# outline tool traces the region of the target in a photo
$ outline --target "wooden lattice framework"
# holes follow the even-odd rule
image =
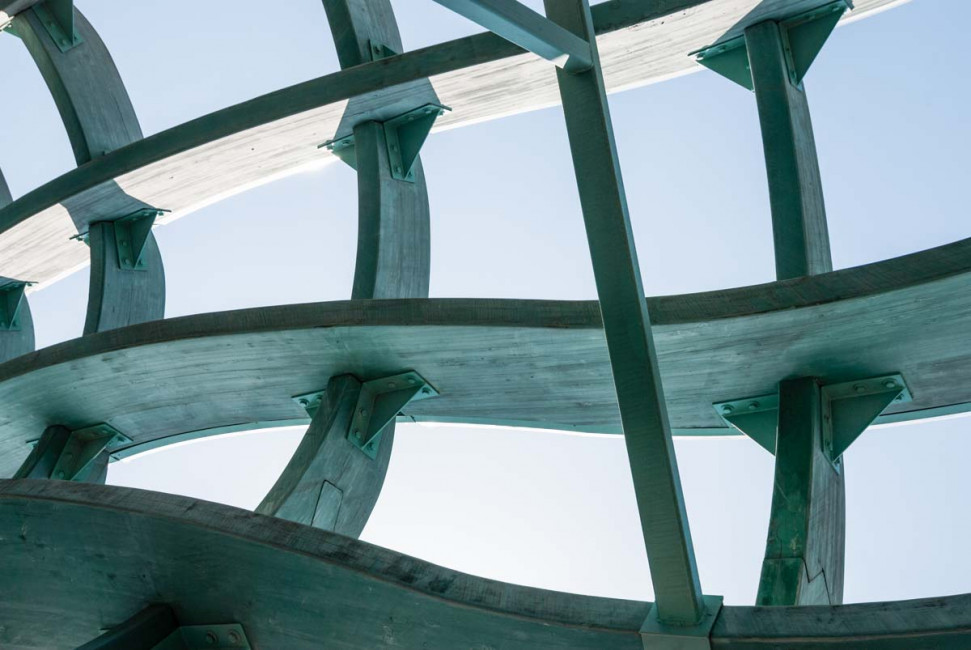
[[[0,503],[0,646],[13,648],[378,647],[454,648],[967,647],[971,642],[971,596],[842,606],[845,509],[842,452],[870,425],[970,410],[971,240],[857,268],[832,271],[823,197],[803,75],[850,5],[841,0],[612,0],[590,7],[585,0],[546,0],[546,17],[509,0],[437,0],[491,31],[405,54],[389,0],[323,0],[342,71],[233,106],[145,139],[106,46],[70,0],[0,0],[0,24],[23,40],[54,96],[79,167],[14,201],[0,175],[0,460]],[[643,603],[548,592],[467,576],[357,541],[384,483],[398,418],[591,431],[625,437],[657,602]],[[699,63],[755,92],[766,158],[778,281],[765,285],[654,299],[644,297],[605,92],[668,78]],[[429,299],[429,206],[419,151],[428,133],[554,103],[563,105],[599,298],[597,302]],[[164,269],[152,228],[212,201],[319,161],[339,159],[356,168],[360,200],[357,263],[350,301],[253,309],[164,320]],[[701,591],[672,441],[673,435],[748,435],[777,458],[773,503],[757,607],[729,607]],[[174,442],[238,429],[309,424],[301,446],[255,513],[179,497],[103,486],[109,460]],[[83,337],[36,352],[27,294],[90,263],[90,295]],[[856,17],[893,5],[892,0],[856,0]]]

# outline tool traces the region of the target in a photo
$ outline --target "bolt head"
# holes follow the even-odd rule
[[[233,645],[237,645],[240,643],[241,639],[240,635],[234,630],[230,630],[228,633],[228,638],[229,642]]]
[[[857,384],[858,385],[854,385],[853,389],[856,393],[861,394],[859,393],[864,393],[866,389],[863,385]]]
[[[207,645],[215,645],[218,641],[218,636],[212,631],[208,631],[205,636],[205,641]]]
[[[884,381],[883,386],[888,389],[896,388],[897,386],[896,382],[893,380],[888,380]]]
[[[753,401],[748,405],[748,409],[750,410],[754,410],[758,409],[760,405],[757,401]]]
[[[731,414],[734,410],[734,408],[730,405],[726,405],[722,407],[722,413],[725,414]]]

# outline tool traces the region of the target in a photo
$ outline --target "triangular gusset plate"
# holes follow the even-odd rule
[[[835,462],[849,447],[873,422],[891,404],[911,401],[911,396],[900,374],[894,374],[857,381],[831,385],[822,387],[823,423],[824,444],[831,460]]]
[[[744,36],[733,39],[710,47],[695,53],[698,62],[720,75],[750,90],[754,88]]]
[[[717,403],[713,405],[716,411],[727,423],[752,439],[769,452],[775,455],[779,400],[777,394],[756,397]]]
[[[395,420],[400,411],[412,401],[433,397],[439,394],[421,375],[413,371],[407,371],[398,374],[364,382],[354,413],[354,417],[348,436],[350,442],[371,458],[375,458],[384,428]]]
[[[791,81],[795,85],[799,85],[831,33],[843,15],[852,5],[846,0],[837,0],[821,7],[788,18],[779,22],[785,58]],[[726,78],[750,90],[754,90],[745,37],[737,37],[691,53],[699,63]]]
[[[20,330],[19,315],[25,295],[25,290],[29,283],[23,282],[11,282],[0,287],[0,331],[13,331]]]
[[[830,35],[849,6],[844,0],[839,0],[786,20],[780,24],[784,48],[791,81],[795,85],[799,85]]]
[[[414,182],[413,167],[421,149],[437,118],[449,108],[435,104],[426,105],[387,121],[384,125],[392,177],[398,180]]]
[[[126,270],[145,270],[146,266],[142,254],[157,217],[165,211],[153,208],[144,208],[113,222],[115,242],[117,250],[119,268]]]
[[[320,147],[325,147],[330,151],[339,159],[353,169],[357,170],[357,164],[355,144],[353,135],[349,135],[344,137],[326,142]]]

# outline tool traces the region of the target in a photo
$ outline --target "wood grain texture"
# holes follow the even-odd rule
[[[34,350],[35,345],[33,325],[28,299],[24,295],[19,314],[20,328],[9,330],[0,330],[0,362],[6,361]],[[0,169],[0,209],[11,203],[12,197],[2,172]],[[8,278],[0,277],[0,288],[17,281]]]
[[[369,458],[346,439],[362,384],[355,378],[346,374],[329,379],[325,397],[294,456],[257,510],[355,537],[361,533],[381,493],[394,441],[394,421],[385,427],[376,458]],[[415,183],[393,179],[384,125],[375,121],[366,121],[353,126],[359,199],[358,249],[352,295],[354,299],[427,297],[430,275],[430,234],[428,198],[420,160],[414,161]],[[383,46],[399,52],[402,48],[392,7],[387,0],[325,0],[324,4],[342,67],[350,67],[371,60],[371,49]],[[418,81],[413,90],[414,109],[424,104],[433,93],[427,81]]]
[[[30,53],[45,80],[58,108],[79,166],[142,138],[142,133],[132,105],[116,67],[99,35],[79,11],[75,10],[75,30],[83,40],[81,44],[65,52],[60,51],[34,10],[27,10],[14,19],[14,26]]]
[[[558,100],[554,70],[549,64],[492,34],[480,34],[350,69],[301,84],[207,115],[110,153],[31,192],[0,212],[0,275],[38,281],[41,287],[87,264],[87,251],[68,239],[77,232],[67,210],[85,224],[106,213],[127,215],[143,203],[172,210],[172,220],[227,196],[334,157],[316,146],[366,118],[382,120],[400,113],[409,95],[407,84],[428,77],[436,93],[453,110],[436,123],[438,131],[556,104]],[[662,80],[697,68],[688,53],[722,39],[739,35],[746,25],[817,6],[815,0],[670,0],[663,2],[614,0],[592,7],[607,89],[616,91]],[[853,18],[889,5],[894,0],[858,0]],[[345,115],[348,98],[370,93],[373,101],[361,102],[354,115]]]
[[[822,186],[809,108],[805,88],[793,85],[790,81],[779,24],[773,21],[765,21],[747,28],[745,36],[760,121],[770,197],[777,279],[781,280],[832,271],[832,263]]]
[[[203,501],[131,489],[49,481],[0,481],[0,530],[13,532],[0,538],[0,570],[8,587],[0,591],[0,645],[11,650],[74,648],[98,636],[101,630],[121,624],[152,603],[168,603],[182,625],[240,622],[254,647],[296,650],[326,648],[368,649],[381,648],[572,648],[642,650],[639,630],[651,603],[573,595],[518,586],[463,574],[330,532]],[[971,641],[971,595],[921,600],[828,607],[723,607],[712,631],[712,647],[739,650],[767,648],[897,650],[901,648],[965,649]]]
[[[588,244],[593,268],[614,387],[656,599],[659,619],[666,624],[695,626],[702,620],[705,610],[690,533],[652,331],[630,220],[624,187],[589,7],[585,0],[545,0],[546,13],[551,20],[590,45],[591,69],[574,73],[567,68],[556,70]]]
[[[619,434],[620,423],[597,303],[593,302],[451,299],[343,302],[271,307],[169,319],[109,331],[56,345],[0,364],[0,475],[10,475],[28,453],[27,443],[52,422],[75,428],[106,422],[141,442],[187,432],[258,422],[307,423],[307,417],[290,397],[321,389],[334,375],[381,376],[412,368],[430,381],[442,395],[410,404],[405,414],[419,420],[504,424]],[[971,351],[966,333],[971,327],[971,240],[884,262],[801,279],[724,291],[649,299],[661,375],[674,433],[731,434],[711,406],[714,401],[773,393],[781,377],[817,376],[829,384],[895,372],[903,373],[914,399],[911,403],[894,405],[883,418],[919,418],[939,407],[967,410],[971,388]]]
[[[328,383],[322,402],[297,450],[285,470],[256,511],[262,514],[272,515],[357,538],[365,526],[381,492],[393,447],[394,423],[383,430],[376,458],[371,459],[349,441],[347,437],[361,390],[361,382],[351,375],[333,377]]]
[[[845,477],[840,459],[837,467],[827,458],[823,445],[821,391],[816,379],[809,377],[782,381],[779,386],[779,423],[776,444],[776,460],[772,504],[765,554],[756,604],[763,606],[836,605],[843,603],[845,536]]]
[[[42,24],[40,16],[32,10],[22,12],[15,20],[15,26],[43,76],[58,108],[79,166],[142,138],[141,129],[124,85],[107,49],[97,33],[80,12],[75,9],[75,28],[83,42],[63,53]],[[68,209],[79,231],[88,230],[91,266],[88,304],[84,333],[90,333],[162,318],[164,314],[165,284],[161,258],[153,235],[149,234],[144,254],[147,269],[135,272],[118,268],[112,225],[104,222],[128,214],[109,211],[106,205],[94,206],[95,211],[78,214]],[[72,245],[72,253],[80,253],[79,247]],[[115,186],[115,193],[125,194]]]
[[[129,270],[120,268],[115,240],[115,226],[110,222],[98,222],[91,225],[88,232],[91,257],[89,292],[84,334],[88,334],[163,318],[165,303],[165,276],[161,255],[154,235],[150,232],[140,259],[146,264],[143,270]]]

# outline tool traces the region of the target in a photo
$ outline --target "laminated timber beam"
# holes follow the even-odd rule
[[[0,646],[22,648],[79,647],[108,630],[121,627],[152,604],[167,604],[182,627],[233,622],[240,625],[252,647],[306,650],[328,647],[372,650],[376,648],[531,647],[597,650],[641,650],[639,629],[652,603],[575,595],[518,586],[468,575],[333,533],[213,503],[132,489],[50,481],[0,481],[0,529],[20,531],[6,540],[0,562],[5,587],[0,602]],[[865,647],[871,650],[922,647],[955,650],[971,645],[971,594],[921,600],[819,607],[723,607],[711,631],[712,646],[732,650],[772,647],[821,650]],[[90,544],[92,531],[112,545]],[[71,548],[71,553],[50,553],[51,548]],[[50,611],[59,612],[56,626],[51,623]]]
[[[25,291],[27,283],[20,280],[0,277],[0,363],[34,350],[34,330],[29,306]],[[1,169],[0,172],[0,210],[13,201]]]
[[[366,380],[411,368],[431,381],[441,396],[407,405],[407,419],[535,427],[616,434],[622,432],[598,303],[470,299],[341,302],[271,307],[192,316],[132,326],[66,342],[0,364],[0,476],[11,476],[29,452],[29,443],[52,421],[75,429],[104,421],[134,438],[132,451],[225,431],[309,423],[306,412],[291,397],[322,389],[330,377],[349,372]],[[906,379],[913,401],[891,404],[878,423],[971,410],[971,373],[964,361],[971,353],[966,333],[971,328],[971,240],[869,265],[801,279],[714,292],[647,299],[672,431],[682,435],[737,435],[711,407],[712,397],[760,396],[776,391],[780,377],[815,376],[828,384],[899,371]],[[736,372],[739,358],[746,359],[747,373]],[[142,389],[150,372],[153,390]]]
[[[26,46],[47,84],[59,111],[79,167],[142,138],[141,129],[124,85],[107,49],[95,30],[71,2],[47,0],[21,12],[13,19],[13,27]],[[141,227],[148,218],[144,203],[129,213],[113,213],[106,201],[97,201],[84,214],[67,208],[75,226],[89,246],[91,264],[88,305],[84,333],[91,333],[162,318],[164,314],[165,284],[162,261],[151,227],[156,211],[148,208],[151,218],[146,227]],[[70,41],[53,31],[57,24],[74,35]],[[136,250],[122,250],[125,245],[132,246],[132,231],[139,232]],[[117,185],[109,182],[110,192],[127,197]],[[71,243],[82,254],[84,247],[75,241]]]
[[[822,186],[809,108],[803,78],[832,31],[850,5],[844,0],[836,0],[801,12],[797,9],[782,19],[775,18],[749,24],[743,34],[696,52],[699,63],[755,93],[761,129],[770,198],[777,279],[781,280],[832,271],[832,263]]]
[[[258,511],[356,537],[361,533],[380,495],[393,447],[396,414],[410,398],[383,417],[378,431],[364,441],[358,428],[360,417],[372,421],[373,403],[358,405],[375,384],[347,374],[332,377],[324,390],[309,398],[314,406],[304,405],[313,418],[303,440]],[[401,143],[390,139],[392,124],[369,120],[352,124],[354,167],[357,171],[359,216],[357,260],[351,298],[427,298],[430,274],[429,206],[424,174],[417,152],[406,173],[393,158]],[[342,68],[349,68],[381,58],[386,51],[401,52],[402,46],[391,4],[388,0],[325,0],[324,4]],[[435,95],[426,80],[400,90],[419,105]],[[438,113],[422,122],[430,127]],[[417,383],[416,377],[403,378],[399,381]]]
[[[441,103],[453,109],[436,122],[435,129],[453,128],[558,103],[556,82],[547,62],[488,32],[360,65],[224,109],[115,150],[27,194],[0,212],[0,276],[31,279],[41,287],[88,263],[87,251],[69,239],[79,231],[75,225],[130,214],[147,206],[172,210],[164,220],[176,219],[216,199],[335,158],[318,144],[337,135],[346,120],[360,121],[387,108],[395,86],[428,78]],[[780,17],[779,3],[757,3],[752,0],[681,0],[675,3],[612,0],[591,7],[608,91],[659,81],[698,67],[685,53],[742,33],[747,25]],[[853,16],[858,17],[888,5],[893,0],[858,0]],[[360,95],[373,96],[373,104],[361,103],[361,115],[346,116],[347,100]],[[816,7],[814,0],[790,0],[782,9],[788,12]]]
[[[568,65],[556,72],[565,118],[611,368],[645,544],[657,602],[645,624],[710,629],[721,603],[720,599],[706,599],[702,594],[681,486],[647,304],[641,278],[590,11],[587,0],[545,0],[545,8],[550,19],[589,44],[590,66]]]

